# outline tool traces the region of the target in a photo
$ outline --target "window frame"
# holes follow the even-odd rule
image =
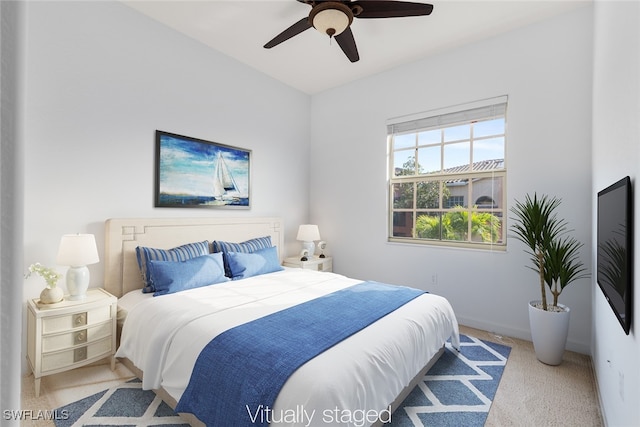
[[[388,217],[387,238],[389,242],[451,247],[456,248],[474,248],[486,250],[506,250],[507,215],[508,211],[507,202],[507,95],[476,102],[389,120],[387,124],[388,176],[387,182],[388,200],[387,213]],[[501,225],[497,242],[476,242],[472,230],[472,221],[467,221],[466,240],[448,240],[442,236],[442,219],[450,212],[466,212],[467,218],[479,213],[489,213],[498,217]],[[493,167],[486,162],[484,169],[474,170],[475,165],[481,166],[482,161],[474,162],[474,143],[497,137],[503,138],[503,149],[502,167],[496,168],[500,159],[484,161],[494,162]],[[462,142],[469,142],[469,164],[449,168],[445,166],[445,147]],[[466,183],[465,202],[463,208],[455,207],[447,207],[443,194],[448,183],[461,180]],[[440,220],[439,230],[440,238],[416,237],[416,223],[421,215],[437,216]],[[427,147],[440,148],[440,171],[427,171],[420,174],[420,149]],[[438,186],[438,206],[417,206],[419,200],[417,183],[435,182]],[[473,133],[474,123],[504,118],[503,134],[494,134],[475,138]],[[414,150],[414,155],[404,157],[415,162],[414,174],[396,175],[395,154],[401,152]],[[474,183],[480,183],[479,179],[491,179],[491,189],[489,199],[493,200],[493,204],[477,206],[473,197],[481,198],[486,195],[473,195]],[[414,191],[410,207],[395,207],[396,184],[414,184],[407,191]],[[395,236],[396,213],[411,212],[411,236]],[[447,141],[444,134],[444,129],[455,127],[460,125],[470,125],[468,138],[457,140]],[[420,144],[419,133],[434,130],[440,131],[440,139],[439,143]],[[415,143],[409,146],[394,147],[394,139],[399,136],[415,134]],[[496,195],[503,206],[497,206]],[[496,181],[502,186],[494,190]]]

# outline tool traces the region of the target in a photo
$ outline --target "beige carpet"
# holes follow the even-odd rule
[[[493,401],[485,426],[490,427],[516,426],[520,427],[533,426],[537,427],[548,426],[603,426],[590,356],[566,351],[560,366],[549,366],[537,361],[531,342],[505,337],[497,337],[487,332],[460,326],[461,333],[482,339],[507,345],[512,349],[498,389]]]
[[[504,372],[485,425],[489,427],[522,426],[578,426],[583,427],[603,425],[596,393],[595,385],[590,356],[565,351],[563,363],[555,367],[544,365],[536,360],[531,342],[504,337],[497,337],[487,332],[461,326],[460,333],[486,340],[509,345],[512,349]],[[108,364],[86,367],[42,378],[40,398],[34,396],[33,375],[24,377],[22,383],[22,408],[37,411],[57,408],[110,387],[134,376],[119,362],[115,371],[111,371]],[[54,426],[53,421],[39,420],[24,420],[21,426]]]

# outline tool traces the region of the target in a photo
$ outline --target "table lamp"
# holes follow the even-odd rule
[[[66,283],[67,289],[70,295],[68,300],[81,300],[85,298],[90,279],[90,274],[87,265],[99,262],[99,259],[94,235],[90,234],[68,234],[62,236],[59,247],[56,264],[69,266],[66,276]]]
[[[320,236],[319,229],[317,225],[308,224],[304,224],[299,226],[298,234],[296,239],[303,242],[303,249],[307,250],[310,256],[313,256],[315,252],[315,240],[320,240]]]

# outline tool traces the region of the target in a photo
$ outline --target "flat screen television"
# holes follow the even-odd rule
[[[597,205],[597,281],[599,286],[626,334],[629,334],[631,322],[633,299],[632,295],[633,279],[633,205],[631,181],[628,176],[598,192]]]

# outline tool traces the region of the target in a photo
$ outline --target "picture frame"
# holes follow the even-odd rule
[[[155,185],[155,207],[206,208],[249,209],[251,205],[251,150],[244,149],[197,138],[156,130]]]

